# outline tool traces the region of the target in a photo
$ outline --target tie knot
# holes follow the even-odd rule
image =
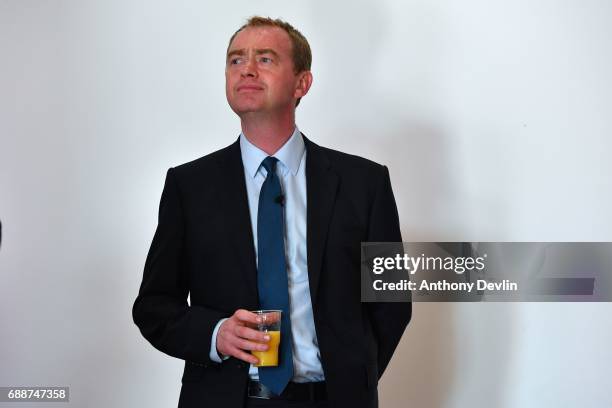
[[[262,161],[262,165],[266,170],[269,173],[274,173],[278,159],[274,157],[270,156],[269,156]]]

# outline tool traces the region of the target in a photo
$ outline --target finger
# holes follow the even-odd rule
[[[255,342],[242,339],[239,339],[233,344],[240,349],[245,350],[249,350],[264,351],[268,350],[269,346],[267,344],[263,343]]]
[[[251,354],[246,352],[239,349],[234,349],[231,355],[236,358],[251,364],[258,364],[259,362],[258,358]]]
[[[244,309],[240,309],[235,312],[233,316],[239,320],[245,323],[247,323],[256,324],[261,323],[261,317],[258,315]]]
[[[234,334],[238,337],[245,339],[251,340],[264,343],[269,341],[270,337],[267,333],[256,330],[243,326],[236,326],[234,329]]]

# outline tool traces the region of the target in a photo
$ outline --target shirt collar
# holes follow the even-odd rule
[[[272,157],[276,157],[281,165],[279,169],[283,177],[289,170],[294,177],[298,172],[302,157],[305,151],[305,146],[303,138],[298,128],[296,127],[290,138],[285,143]],[[249,175],[254,178],[258,171],[262,161],[269,155],[250,142],[242,132],[240,135],[240,146],[243,165]]]

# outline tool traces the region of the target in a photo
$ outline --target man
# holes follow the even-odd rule
[[[295,124],[295,109],[312,84],[310,48],[305,38],[287,22],[254,16],[230,38],[226,64],[226,91],[228,103],[241,120],[242,133],[237,141],[228,147],[168,171],[160,205],[159,222],[145,266],[142,284],[132,314],[144,337],[162,352],[185,360],[179,407],[241,407],[259,406],[348,407],[377,407],[377,385],[411,316],[411,304],[360,303],[360,242],[401,241],[397,211],[386,167],[361,158],[320,147],[301,134]],[[267,336],[251,328],[258,316],[248,311],[266,308],[283,309],[279,367],[257,369],[252,350],[267,350]]]

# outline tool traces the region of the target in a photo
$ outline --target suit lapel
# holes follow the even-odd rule
[[[307,207],[307,260],[311,298],[314,306],[316,302],[318,287],[321,272],[323,255],[325,249],[330,221],[336,196],[339,179],[336,173],[332,170],[330,161],[319,146],[311,142],[304,136],[307,154],[306,161]]]
[[[242,270],[250,291],[254,296],[255,308],[257,303],[257,275],[254,242],[250,216],[243,164],[241,154],[239,140],[228,147],[224,156],[220,158],[220,175],[224,178],[222,191],[227,194],[226,199],[221,201],[224,206],[221,212],[227,214],[228,231],[232,231],[232,235],[237,251],[234,255],[238,257],[243,265]]]

